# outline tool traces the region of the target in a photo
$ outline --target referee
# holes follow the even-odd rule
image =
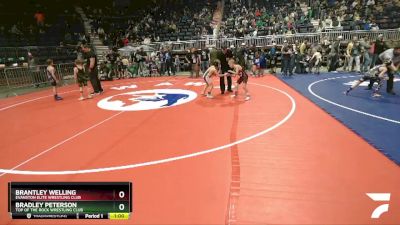
[[[219,50],[217,53],[217,57],[218,59],[221,63],[221,74],[223,74],[227,73],[229,69],[228,60],[233,57],[232,51],[228,50],[226,47],[223,50]],[[224,76],[220,77],[220,86],[221,94],[224,94],[227,89],[228,92],[232,92],[232,77],[230,76],[229,76]],[[227,88],[226,90],[225,81],[225,77],[226,77],[227,83]]]
[[[98,70],[97,66],[98,62],[97,57],[93,50],[90,46],[86,44],[82,46],[82,52],[84,53],[84,57],[87,61],[86,64],[86,71],[88,72],[90,81],[92,85],[93,89],[93,93],[90,94],[95,95],[103,93],[103,90],[100,81],[98,77]]]

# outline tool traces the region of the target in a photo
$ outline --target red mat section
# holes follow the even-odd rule
[[[268,76],[263,78],[250,80],[251,101],[244,102],[242,98],[233,101],[228,95],[218,96],[212,100],[199,96],[191,102],[173,107],[142,111],[110,111],[99,108],[97,104],[101,99],[127,92],[154,89],[186,89],[200,94],[203,87],[192,83],[202,81],[183,78],[145,78],[107,83],[104,94],[93,99],[79,102],[76,87],[63,87],[60,91],[65,100],[60,102],[53,102],[50,91],[45,91],[0,101],[1,148],[0,168],[33,171],[73,171],[114,168],[120,166],[134,166],[139,163],[156,162],[155,165],[107,172],[61,175],[17,175],[7,174],[0,176],[0,224],[83,224],[83,221],[12,221],[7,213],[7,181],[132,181],[134,185],[133,196],[134,211],[130,221],[84,221],[93,224],[175,224],[308,223],[323,224],[342,223],[351,224],[380,223],[393,224],[398,221],[400,185],[400,169],[361,139],[303,97],[274,77]],[[378,220],[370,219],[370,214],[379,205],[366,196],[366,192],[391,192],[392,196],[390,210]],[[132,85],[138,85],[135,89],[116,90],[111,88]],[[218,149],[218,147],[240,140],[240,144]],[[192,153],[204,153],[199,156]]]

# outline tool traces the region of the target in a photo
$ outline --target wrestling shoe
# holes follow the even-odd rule
[[[59,101],[64,99],[63,98],[57,95],[55,97],[55,101]]]
[[[371,96],[377,98],[382,96],[382,95],[378,93],[375,93]]]

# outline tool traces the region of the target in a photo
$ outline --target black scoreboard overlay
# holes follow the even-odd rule
[[[8,185],[8,196],[9,200],[8,211],[13,219],[129,219],[132,212],[132,183],[130,182],[31,182],[10,182]]]

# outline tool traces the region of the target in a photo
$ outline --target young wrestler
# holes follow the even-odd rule
[[[234,95],[230,96],[234,98],[238,96],[239,85],[240,86],[242,86],[246,96],[245,100],[247,101],[250,100],[250,95],[248,92],[247,86],[248,76],[247,74],[241,66],[237,64],[236,63],[234,59],[230,59],[228,63],[231,69],[234,69],[227,72],[234,74],[232,75],[235,76],[239,76],[238,80],[237,78],[237,83],[235,87],[234,94]]]
[[[75,82],[79,85],[80,93],[80,97],[78,100],[85,100],[83,92],[84,87],[85,87],[88,98],[89,99],[93,97],[90,94],[87,84],[87,82],[89,79],[88,75],[86,73],[82,60],[77,59],[75,62],[74,73]]]
[[[55,74],[55,68],[53,64],[53,60],[52,59],[48,59],[47,61],[47,65],[46,72],[48,79],[53,87],[53,89],[54,99],[57,101],[62,100],[64,99],[59,96],[58,97],[57,89],[57,85],[59,82]]]
[[[373,97],[377,97],[381,96],[379,93],[379,89],[381,88],[382,84],[382,80],[384,79],[385,75],[388,71],[388,65],[389,67],[392,63],[391,59],[386,59],[382,65],[378,65],[369,70],[362,78],[354,83],[345,93],[346,95],[350,94],[348,93],[353,90],[365,81],[369,80],[373,80],[378,82],[378,86],[377,87],[374,91]]]
[[[214,87],[213,84],[212,77],[215,76],[220,76],[218,72],[219,70],[219,60],[214,60],[211,66],[204,72],[203,76],[204,82],[205,80],[206,85],[203,91],[202,95],[206,96],[209,98],[213,98],[212,94],[211,93]]]

